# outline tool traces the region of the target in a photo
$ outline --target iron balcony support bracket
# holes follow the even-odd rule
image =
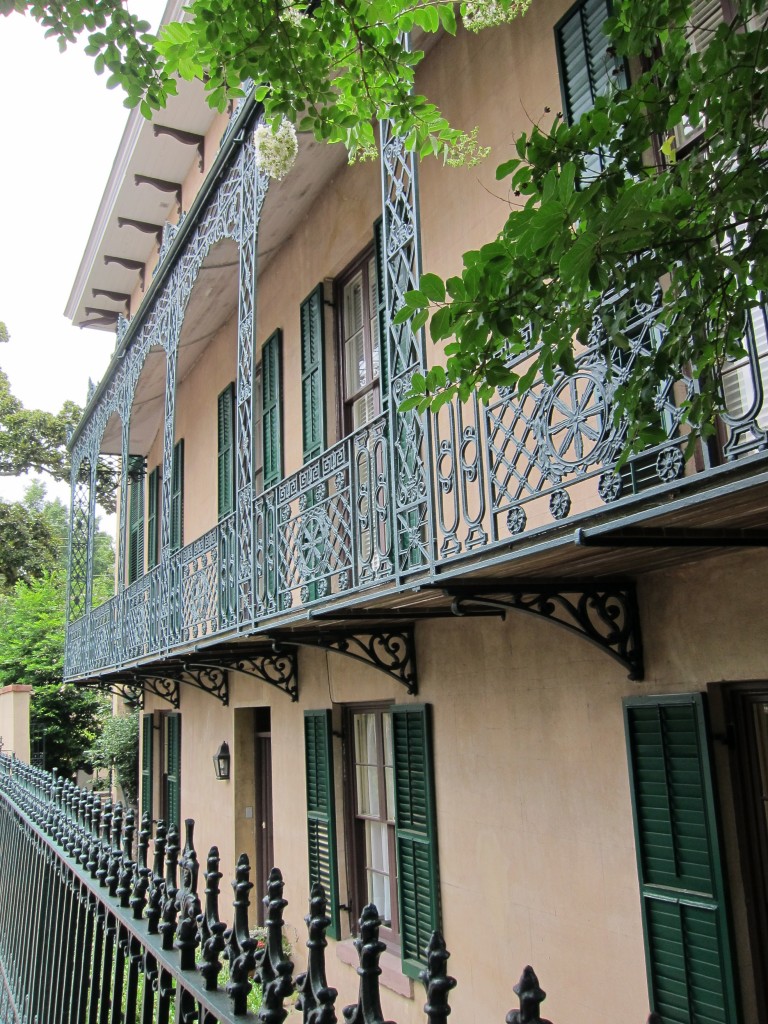
[[[635,586],[632,581],[622,580],[525,581],[480,580],[463,583],[431,584],[424,588],[440,589],[453,600],[452,609],[455,615],[470,614],[476,605],[525,612],[539,616],[582,636],[614,658],[628,670],[628,678],[636,682],[644,678],[643,650]]]
[[[179,681],[194,686],[215,697],[226,707],[229,703],[229,690],[227,670],[218,666],[198,663],[191,664],[185,662],[179,668]]]
[[[142,683],[131,678],[119,677],[106,677],[93,680],[85,680],[75,683],[79,688],[88,689],[97,689],[102,692],[107,692],[122,699],[129,705],[143,708],[143,688]]]
[[[303,633],[291,632],[282,638],[288,643],[309,647],[318,647],[345,655],[386,673],[406,688],[409,695],[418,693],[416,659],[413,623],[405,625],[400,623],[396,625],[381,624],[375,627],[350,629],[336,628]]]
[[[211,670],[234,670],[251,676],[274,687],[288,695],[294,703],[298,701],[298,664],[296,651],[279,643],[273,643],[267,649],[263,646],[239,645],[233,647],[216,649],[211,656],[211,664],[205,664]]]
[[[132,675],[139,685],[143,685],[145,691],[166,701],[175,709],[180,708],[179,681],[176,676],[163,669],[161,670],[135,670]]]

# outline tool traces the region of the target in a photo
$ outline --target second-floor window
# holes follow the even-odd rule
[[[352,431],[371,421],[381,411],[380,380],[379,293],[374,251],[368,251],[339,282],[338,295],[342,373],[341,371],[344,426],[346,432]]]
[[[157,565],[159,560],[159,532],[161,495],[160,478],[160,469],[157,465],[149,475],[148,480],[147,536],[147,568],[151,569]]]
[[[129,585],[133,583],[143,574],[144,568],[144,459],[140,456],[132,456],[128,463],[128,550],[127,581]]]
[[[234,511],[234,455],[235,451],[234,440],[234,384],[230,384],[218,395],[218,516],[220,520]]]
[[[176,443],[173,450],[172,467],[170,534],[170,546],[172,551],[179,550],[183,544],[183,517],[184,487],[184,443],[183,439]]]

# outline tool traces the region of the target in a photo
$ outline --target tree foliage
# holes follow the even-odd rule
[[[66,588],[66,573],[58,567],[27,583],[18,582],[11,595],[0,600],[0,686],[19,684],[32,686],[31,713],[32,733],[44,736],[46,767],[56,767],[68,775],[86,763],[85,752],[92,744],[96,733],[97,717],[105,698],[93,690],[80,689],[62,682],[64,643],[64,603]]]
[[[44,485],[36,482],[27,489],[23,503],[0,503],[0,578],[6,581],[0,593],[0,686],[19,684],[32,685],[31,722],[33,731],[45,736],[46,763],[68,773],[87,762],[86,752],[92,745],[105,698],[92,690],[83,690],[62,682],[65,632],[66,564],[68,521],[66,509],[60,501],[46,501]],[[97,530],[94,561],[96,601],[103,601],[112,592],[114,577],[114,552],[110,536]],[[32,527],[32,536],[11,531]]]
[[[577,347],[586,343],[599,322],[605,347],[631,348],[625,329],[639,306],[652,303],[660,286],[664,297],[657,321],[663,341],[654,349],[638,353],[615,396],[618,412],[629,420],[629,446],[639,448],[662,439],[657,409],[659,382],[689,372],[699,383],[683,402],[683,416],[698,433],[711,434],[716,413],[724,406],[719,374],[727,360],[742,355],[746,319],[768,288],[768,49],[761,16],[751,2],[741,2],[736,17],[713,31],[703,52],[692,52],[688,36],[690,5],[683,0],[659,0],[642,6],[623,0],[606,26],[612,45],[606,58],[627,61],[634,73],[629,86],[615,88],[572,125],[557,117],[548,132],[537,125],[517,140],[517,157],[498,168],[497,178],[509,182],[512,210],[499,236],[479,250],[465,254],[463,274],[445,281],[427,274],[398,317],[424,324],[431,308],[430,334],[446,346],[447,367],[416,379],[406,406],[437,408],[456,394],[465,399],[475,387],[486,400],[500,384],[525,390],[539,372],[551,384],[556,368],[572,374]],[[671,139],[681,123],[697,128],[689,155],[677,160]],[[516,374],[510,360],[535,350],[535,356]]]
[[[126,802],[135,806],[138,799],[138,755],[139,715],[137,709],[121,715],[113,715],[110,707],[102,713],[99,730],[92,747],[88,752],[89,761],[96,767],[114,770]]]
[[[717,27],[703,53],[689,46],[690,0],[616,0],[607,28],[605,61],[625,62],[631,74],[572,125],[560,116],[534,127],[517,139],[517,157],[499,167],[498,178],[509,186],[510,215],[497,238],[465,256],[463,272],[445,282],[428,273],[399,316],[430,327],[432,338],[446,344],[447,366],[415,379],[406,405],[437,408],[456,394],[465,400],[476,388],[486,400],[499,385],[524,389],[539,372],[550,382],[556,371],[573,372],[575,354],[600,319],[606,346],[628,347],[626,326],[638,304],[648,304],[661,286],[665,296],[658,323],[664,343],[635,359],[614,395],[618,415],[627,417],[629,443],[636,448],[658,439],[658,382],[688,372],[699,382],[683,403],[683,416],[695,430],[708,433],[723,402],[719,380],[723,362],[741,353],[745,317],[766,290],[768,66],[763,0],[736,0],[734,19]],[[460,20],[474,31],[512,18],[526,8],[525,0],[404,1],[393,0],[196,0],[185,23],[165,27],[155,48],[143,29],[135,38],[145,51],[131,70],[119,62],[120,45],[110,41],[113,28],[94,29],[86,4],[28,7],[60,39],[79,26],[91,34],[90,52],[126,87],[130,104],[140,101],[147,116],[175,90],[174,76],[204,79],[210,102],[220,109],[251,78],[273,128],[285,118],[324,141],[345,143],[354,158],[373,153],[375,120],[388,117],[407,145],[423,155],[438,154],[449,162],[471,162],[485,153],[476,135],[452,128],[432,101],[418,92],[416,72],[424,52],[410,52],[402,39],[413,28],[425,35],[457,31]],[[667,140],[681,123],[700,129],[692,153],[679,160]],[[510,369],[510,358],[530,356],[522,373]],[[108,3],[95,17],[109,22],[114,8]]]
[[[71,465],[66,441],[82,416],[82,409],[72,401],[65,401],[58,413],[26,408],[12,392],[6,373],[0,369],[0,476],[18,476],[31,472],[48,474],[55,480],[69,482]],[[97,476],[97,501],[108,512],[114,512],[116,504],[115,494],[116,486],[115,474],[107,463],[99,465]],[[0,322],[0,343],[10,341],[10,336],[5,325]]]

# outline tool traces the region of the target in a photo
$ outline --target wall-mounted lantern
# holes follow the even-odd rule
[[[226,741],[223,741],[213,758],[215,771],[215,775],[218,780],[230,780],[230,771],[231,757],[229,747]]]

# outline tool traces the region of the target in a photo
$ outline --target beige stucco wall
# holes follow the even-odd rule
[[[32,687],[25,685],[10,685],[0,688],[0,735],[3,752],[7,754],[13,753],[19,759],[28,763],[30,759],[30,704]]]
[[[300,703],[261,683],[233,673],[230,708],[189,686],[182,686],[182,817],[194,816],[200,859],[215,842],[222,852],[223,916],[229,913],[229,887],[237,852],[253,853],[253,760],[246,755],[249,725],[236,709],[271,706],[275,860],[286,877],[286,931],[302,964],[307,893],[303,710],[374,700],[427,702],[433,706],[435,774],[444,932],[451,953],[450,970],[460,982],[451,999],[456,1020],[500,1020],[515,1000],[511,989],[525,963],[533,963],[549,996],[545,1007],[552,1020],[634,1022],[648,1014],[644,960],[621,697],[705,689],[708,683],[767,677],[759,624],[762,620],[762,584],[768,564],[766,557],[732,555],[644,576],[638,585],[647,672],[644,683],[630,683],[620,665],[582,639],[534,617],[510,614],[508,620],[470,619],[419,623],[416,638],[420,692],[416,699],[386,676],[341,655],[308,648],[300,650]],[[745,980],[745,1020],[750,1019],[743,903],[728,816],[725,831],[733,908]],[[384,1014],[400,1022],[421,1020],[422,994],[418,987],[410,1000],[384,988]],[[341,738],[334,740],[342,903],[346,894]],[[330,943],[329,981],[340,989],[339,1004],[356,998],[357,975],[336,957]],[[211,758],[223,738],[237,754],[231,783],[215,781]],[[592,999],[597,971],[609,1016],[595,1016]],[[728,777],[720,770],[722,790]]]

